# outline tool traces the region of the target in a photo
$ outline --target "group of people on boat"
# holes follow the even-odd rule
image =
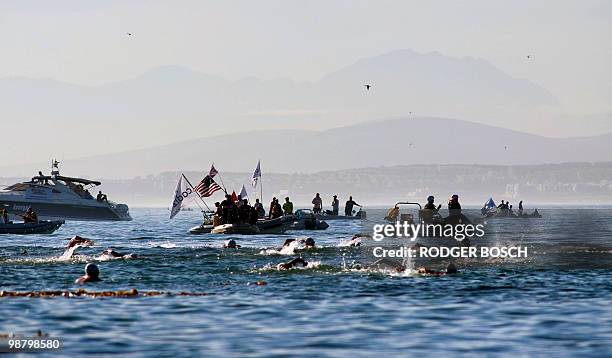
[[[24,223],[38,223],[38,217],[36,213],[30,206],[22,216]]]
[[[427,201],[420,213],[423,221],[430,223],[439,220],[443,220],[445,223],[454,225],[460,223],[470,223],[470,220],[462,214],[462,210],[458,195],[454,193],[449,200],[447,205],[448,211],[448,215],[445,219],[441,217],[440,212],[442,205],[441,204],[435,205],[435,197],[431,195],[427,197]],[[385,220],[390,221],[397,221],[399,217],[399,207],[395,206],[388,211]]]
[[[312,201],[313,207],[313,212],[316,214],[321,214],[323,209],[323,202],[321,196],[320,198],[320,193],[316,193],[316,194]],[[338,199],[337,195],[333,195],[333,199],[331,205],[333,210],[326,210],[326,215],[339,216],[339,205],[340,203]],[[345,216],[353,216],[353,209],[355,206],[360,207],[362,206],[353,200],[352,196],[349,196],[349,200],[345,204]]]
[[[523,201],[519,201],[518,208],[519,209],[515,212],[512,204],[508,201],[501,200],[501,202],[499,205],[495,206],[493,201],[491,199],[485,204],[481,210],[482,215],[488,217],[511,217],[515,218],[522,217],[541,217],[536,207],[533,213],[529,214],[524,212]]]
[[[215,214],[213,220],[215,226],[223,224],[237,224],[239,223],[255,225],[259,217],[258,209],[256,207],[249,204],[247,199],[242,199],[240,195],[238,196],[236,202],[231,195],[227,194],[222,202],[215,202]]]
[[[214,225],[242,223],[247,223],[252,225],[256,224],[258,219],[266,219],[266,210],[258,198],[253,205],[250,205],[247,199],[243,199],[239,194],[235,200],[231,195],[227,194],[225,198],[222,202],[215,202],[215,208]],[[274,197],[271,202],[267,217],[269,219],[275,219],[284,216],[293,215],[293,204],[288,196],[281,207],[281,205],[278,199]]]

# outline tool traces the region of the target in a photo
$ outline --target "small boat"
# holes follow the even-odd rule
[[[234,224],[224,224],[216,226],[211,230],[211,233],[216,234],[233,234],[248,235],[252,235],[259,234],[260,231],[257,225],[253,225],[245,223],[238,223]]]
[[[448,247],[459,246],[470,246],[470,242],[469,238],[457,239],[450,237],[441,236],[443,226],[450,225],[455,226],[459,224],[465,225],[472,224],[471,220],[462,214],[456,216],[442,217],[439,213],[428,210],[424,210],[420,204],[415,202],[397,202],[387,213],[385,220],[400,225],[423,224],[436,225],[440,228],[438,232],[434,229],[428,228],[423,237],[423,232],[414,232],[412,226],[409,228],[410,236],[416,236],[416,240],[415,244],[422,246],[444,246]],[[402,212],[400,208],[412,208],[417,211],[408,212],[409,210]]]
[[[294,221],[294,215],[288,215],[272,219],[259,219],[256,225],[257,225],[261,234],[281,234],[285,232],[290,226]]]
[[[215,225],[203,223],[190,229],[189,232],[191,234],[206,234],[211,233],[211,232]]]
[[[360,210],[355,213],[356,214],[352,216],[340,215],[335,215],[330,211],[329,210],[325,212],[316,214],[315,215],[318,219],[329,220],[355,220],[366,219],[366,211],[360,209]]]
[[[319,219],[320,215],[315,215],[311,210],[307,209],[299,209],[294,216],[294,220],[295,219],[289,228],[291,230],[325,230],[330,226],[324,221]]]
[[[294,216],[285,216],[273,219],[259,219],[256,225],[252,225],[244,223],[230,224],[225,224],[223,225],[218,222],[216,226],[211,220],[204,220],[201,224],[190,229],[189,232],[192,234],[221,233],[226,234],[235,234],[239,233],[244,234],[282,234],[289,228],[294,221]]]
[[[50,234],[57,230],[64,224],[64,220],[49,221],[45,221],[41,220],[36,223],[16,223],[0,224],[0,234],[15,234],[19,235],[34,234]]]

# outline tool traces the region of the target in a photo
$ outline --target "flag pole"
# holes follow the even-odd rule
[[[217,175],[219,175],[219,178],[221,182],[223,189],[226,195],[228,194],[222,178],[220,172],[220,171],[217,170]],[[214,166],[214,161],[212,164],[213,168]]]
[[[263,190],[262,177],[260,164],[260,160],[257,162],[259,163],[260,173],[259,182],[260,180],[260,199],[263,205],[264,200],[263,197]]]
[[[184,174],[183,172],[182,174],[183,178],[184,178],[194,192],[196,192],[196,193],[202,202],[206,207],[209,211],[211,211],[207,204],[206,203],[200,195],[199,192],[197,192],[191,183]],[[196,200],[196,204],[198,205],[202,212],[205,217],[208,218],[208,216],[204,210]]]

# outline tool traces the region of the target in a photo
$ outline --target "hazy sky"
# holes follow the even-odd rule
[[[455,57],[470,56],[484,58],[511,75],[529,79],[551,91],[559,99],[565,111],[572,114],[590,114],[612,112],[612,1],[492,1],[138,1],[19,1],[0,1],[0,77],[22,76],[51,78],[81,84],[95,84],[133,77],[156,66],[175,64],[234,79],[250,76],[265,78],[283,77],[299,80],[316,80],[325,74],[361,58],[406,48],[422,52],[436,51]]]

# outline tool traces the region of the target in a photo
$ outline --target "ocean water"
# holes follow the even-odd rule
[[[451,276],[428,276],[359,269],[373,260],[370,246],[348,247],[343,244],[364,227],[360,221],[331,221],[327,231],[296,231],[286,235],[233,236],[242,247],[238,250],[221,248],[226,236],[212,235],[189,235],[186,230],[199,223],[200,213],[184,212],[170,222],[166,209],[131,209],[135,221],[114,223],[69,222],[53,235],[27,236],[0,235],[0,291],[73,290],[84,287],[73,284],[87,262],[97,262],[103,281],[85,285],[84,289],[97,291],[127,289],[208,293],[204,296],[162,296],[122,298],[57,297],[49,298],[0,297],[0,333],[31,335],[39,330],[64,340],[63,354],[121,354],[128,357],[175,356],[350,356],[439,354],[581,356],[612,356],[612,207],[589,209],[541,208],[542,219],[496,219],[487,221],[487,235],[478,246],[525,245],[530,251],[527,259],[455,259],[460,272]],[[67,239],[75,234],[95,240],[95,246],[80,248],[72,259],[61,259]],[[312,250],[289,249],[277,251],[285,239],[314,237],[319,248]],[[306,268],[276,271],[276,265],[299,255],[310,263]],[[136,259],[103,260],[99,255],[107,247],[140,256]],[[415,263],[442,270],[448,259],[427,260]],[[369,223],[376,222],[384,215],[384,210],[368,210]]]

